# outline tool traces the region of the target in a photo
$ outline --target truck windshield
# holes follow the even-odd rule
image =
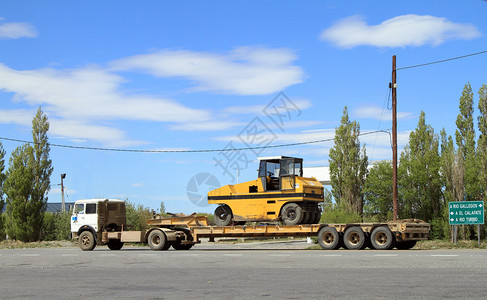
[[[74,213],[84,213],[84,204],[76,204],[74,209]]]

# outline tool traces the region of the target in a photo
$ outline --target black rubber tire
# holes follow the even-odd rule
[[[79,246],[83,251],[89,251],[93,250],[96,246],[96,241],[92,232],[90,231],[83,231],[80,235],[78,240]]]
[[[364,248],[366,239],[365,236],[364,232],[362,230],[359,226],[352,226],[345,231],[343,238],[343,242],[345,247],[350,250],[359,250]]]
[[[314,215],[315,216],[313,221],[312,224],[319,224],[321,220],[321,213],[320,211],[316,211]]]
[[[394,241],[394,237],[390,229],[384,226],[380,226],[380,227],[375,228],[372,232],[370,236],[370,243],[373,248],[373,249],[380,250],[388,250],[393,248],[395,244]]]
[[[312,212],[307,212],[303,211],[303,221],[302,219],[301,224],[308,224],[312,223],[309,221],[312,219],[314,219],[314,213]]]
[[[300,205],[299,205],[295,203],[288,203],[283,206],[281,214],[281,218],[285,226],[286,225],[294,225],[301,224],[304,216],[303,215],[303,211]]]
[[[168,250],[173,244],[174,243],[167,242],[163,245],[165,246],[160,250]]]
[[[227,205],[219,205],[215,210],[214,215],[214,219],[215,225],[220,226],[228,226],[232,224],[233,215],[231,210],[229,206]]]
[[[169,249],[165,247],[167,243],[167,239],[165,233],[160,230],[154,230],[149,234],[148,238],[148,242],[147,240],[149,247],[153,250],[166,250]]]
[[[412,248],[416,245],[417,241],[406,241],[404,242],[397,242],[395,246],[397,249],[402,250],[408,250]]]
[[[184,245],[179,241],[174,243],[173,242],[172,247],[176,250],[187,250],[191,249],[193,245],[191,244],[184,244]]]
[[[331,227],[327,226],[322,228],[321,228],[318,233],[318,242],[321,247],[325,250],[334,250],[339,248],[341,243],[340,242],[340,235],[334,227]]]
[[[119,250],[123,247],[124,243],[119,240],[117,240],[111,239],[113,240],[109,240],[109,243],[108,241],[107,245],[110,250]]]

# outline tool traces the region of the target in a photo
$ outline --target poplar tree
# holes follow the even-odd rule
[[[400,165],[401,172],[399,181],[403,196],[405,208],[410,217],[422,219],[426,221],[430,221],[434,218],[440,216],[442,207],[441,204],[441,182],[439,170],[440,166],[440,157],[438,151],[439,145],[438,136],[434,134],[434,130],[430,125],[426,124],[425,118],[425,114],[422,110],[416,129],[410,133],[409,140],[404,150],[401,154]]]
[[[3,210],[5,203],[4,197],[3,186],[6,176],[4,172],[5,170],[5,155],[6,153],[1,142],[0,143],[0,240],[4,240],[4,229],[3,214]]]
[[[376,164],[370,170],[364,185],[365,209],[365,214],[376,216],[378,221],[386,221],[392,219],[393,201],[393,184],[392,179],[393,171],[391,161],[382,161]]]
[[[459,108],[460,112],[456,121],[457,129],[455,134],[457,147],[462,150],[465,169],[464,177],[466,200],[474,200],[480,197],[479,181],[478,180],[479,172],[477,166],[475,143],[475,133],[473,119],[474,107],[473,94],[470,83],[466,83],[459,101]]]
[[[341,124],[335,131],[334,146],[330,149],[329,158],[329,162],[332,190],[332,194],[337,204],[342,205],[352,212],[362,215],[363,211],[363,195],[362,191],[367,173],[368,159],[366,154],[365,147],[361,148],[359,139],[360,131],[360,127],[358,123],[349,119],[347,107],[345,105],[341,120]]]
[[[444,195],[444,205],[451,201],[455,201],[455,187],[454,182],[455,162],[456,160],[453,139],[451,136],[447,136],[444,127],[440,133],[441,139],[441,145],[440,168],[440,172],[444,188],[445,186]]]
[[[484,84],[479,90],[479,102],[478,106],[480,113],[477,119],[478,123],[478,127],[480,134],[478,141],[477,150],[479,174],[480,188],[484,198],[487,194],[487,85]]]
[[[49,153],[50,149],[48,141],[47,133],[49,129],[49,122],[40,107],[32,122],[33,126],[32,132],[33,138],[33,146],[26,144],[17,148],[11,155],[4,185],[4,190],[7,197],[7,234],[14,239],[26,242],[36,241],[40,239],[41,230],[43,223],[47,200],[47,193],[50,187],[50,176],[52,173],[52,163],[49,157]]]

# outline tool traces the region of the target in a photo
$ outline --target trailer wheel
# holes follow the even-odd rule
[[[108,248],[111,250],[119,250],[123,247],[124,243],[119,240],[111,239],[107,244]]]
[[[295,203],[286,203],[282,209],[281,217],[284,224],[287,225],[296,225],[301,223],[303,219],[303,212],[302,207]]]
[[[227,205],[220,205],[215,209],[214,216],[214,221],[217,226],[228,226],[232,224],[232,219],[233,217],[232,212],[229,206]]]
[[[397,242],[395,246],[396,246],[397,249],[402,250],[408,250],[412,248],[416,245],[417,241],[414,240],[412,241]]]
[[[321,247],[325,250],[334,250],[339,248],[340,240],[340,236],[336,229],[333,227],[326,226],[326,227],[321,228],[319,232],[318,233],[318,242]]]
[[[149,247],[153,250],[168,250],[166,249],[168,248],[164,249],[167,242],[165,234],[162,231],[158,230],[154,230],[149,234],[148,239],[148,243]]]
[[[377,250],[388,250],[394,247],[394,238],[391,231],[387,227],[383,226],[379,227],[375,228],[372,232],[370,236],[370,242],[373,248]]]
[[[301,224],[310,224],[312,220],[311,219],[315,220],[314,219],[314,213],[312,212],[305,212],[304,210],[303,215],[303,221],[302,219]]]
[[[362,249],[365,245],[365,235],[361,228],[358,226],[352,226],[345,231],[343,239],[345,247],[350,250],[358,250]]]
[[[84,251],[90,251],[94,249],[96,245],[96,241],[95,241],[93,233],[90,231],[84,231],[80,234],[79,239],[79,247]]]

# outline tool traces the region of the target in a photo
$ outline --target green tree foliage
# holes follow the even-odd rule
[[[456,121],[457,129],[455,134],[457,147],[461,150],[463,154],[465,170],[464,177],[465,192],[467,200],[474,200],[480,198],[479,171],[477,164],[475,144],[475,134],[473,118],[474,110],[473,92],[470,83],[465,85],[459,101],[459,108],[460,112]]]
[[[455,165],[455,150],[452,137],[447,135],[444,127],[440,133],[441,139],[441,146],[440,167],[440,171],[443,187],[444,185],[444,205],[451,201],[455,201],[455,187],[454,183]]]
[[[322,214],[321,222],[326,223],[358,223],[362,221],[362,215],[356,212],[351,212],[347,204],[343,202],[341,203],[334,203],[331,205],[326,205]]]
[[[27,242],[36,241],[40,239],[41,231],[43,223],[47,200],[47,193],[50,187],[50,176],[52,173],[52,163],[49,157],[49,153],[50,149],[48,141],[47,133],[49,129],[49,123],[47,117],[39,107],[36,115],[33,119],[32,125],[33,147],[27,144],[17,148],[13,153],[10,159],[5,184],[5,193],[7,196],[7,232],[12,238]]]
[[[134,230],[138,231],[147,229],[150,226],[147,224],[147,220],[151,219],[153,215],[150,209],[140,204],[136,205],[126,200],[126,211],[127,225],[130,230]]]
[[[64,240],[69,240],[70,232],[70,221],[71,215],[69,212],[61,213],[57,213],[45,212],[43,225],[42,230],[41,238],[45,241]]]
[[[374,216],[379,221],[386,221],[392,219],[393,199],[392,176],[393,171],[391,162],[382,161],[379,162],[370,170],[364,185],[365,213],[368,216]]]
[[[6,178],[5,171],[5,155],[6,153],[1,142],[0,143],[0,240],[3,240],[5,237],[4,225],[3,218],[4,218],[2,212],[5,204],[3,188],[3,184]]]
[[[478,127],[480,134],[478,141],[477,148],[478,162],[479,162],[478,166],[480,174],[479,179],[481,191],[484,199],[487,194],[487,85],[484,84],[479,90],[479,102],[478,106],[480,114],[477,119],[478,123]]]
[[[361,150],[359,138],[360,132],[360,125],[356,121],[350,122],[348,114],[347,107],[344,107],[341,125],[335,130],[334,146],[330,149],[329,158],[331,183],[332,187],[332,194],[340,209],[344,209],[347,211],[362,215],[363,211],[363,196],[362,191],[367,173],[368,160],[365,149],[365,145]]]
[[[439,144],[438,136],[434,134],[434,129],[425,123],[425,113],[421,112],[418,124],[415,130],[410,133],[409,140],[404,150],[401,154],[399,169],[399,183],[402,196],[402,204],[400,207],[400,213],[401,217],[405,217],[422,219],[426,221],[430,221],[434,218],[440,216],[442,210],[441,199],[442,195],[441,190],[441,180],[439,172],[440,164],[440,157],[438,152]]]
[[[6,216],[7,233],[13,239],[28,242],[37,240],[39,236],[36,232],[33,226],[32,214],[37,211],[37,205],[31,200],[32,190],[32,183],[34,182],[33,153],[33,148],[26,144],[15,149],[10,158],[9,165],[7,172],[7,177],[4,184],[4,189],[7,199]]]

